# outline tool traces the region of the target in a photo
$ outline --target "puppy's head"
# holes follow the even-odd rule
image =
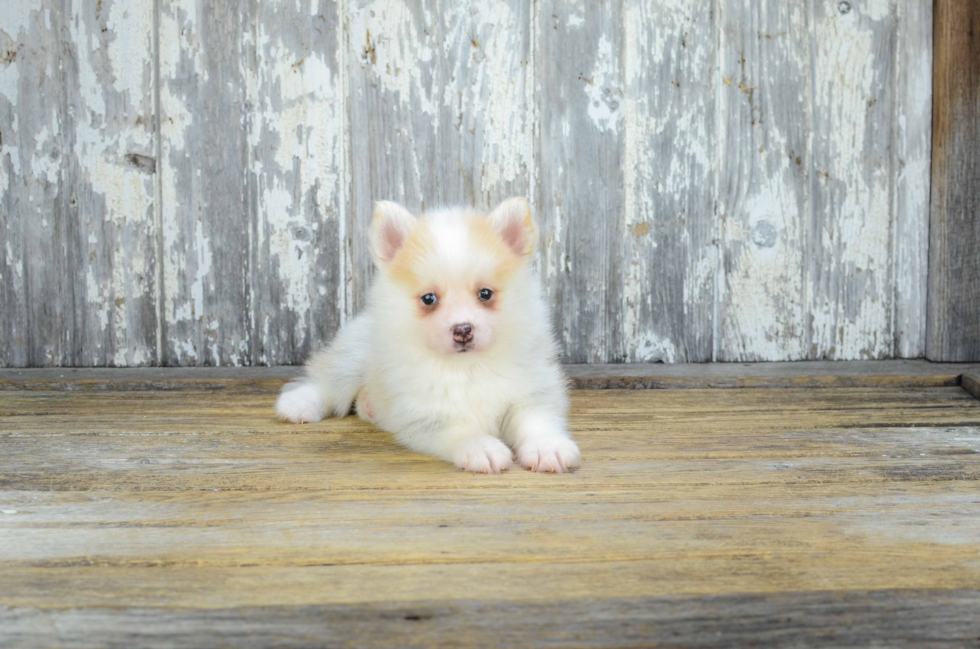
[[[376,207],[371,233],[371,247],[376,263],[387,281],[387,290],[382,292],[382,299],[398,303],[384,305],[393,318],[402,318],[403,322],[390,324],[400,327],[402,333],[416,338],[435,353],[456,354],[488,350],[517,319],[514,315],[522,308],[523,270],[534,249],[536,232],[528,204],[523,198],[511,198],[487,215],[461,210],[431,212],[418,219],[396,203],[379,202]]]

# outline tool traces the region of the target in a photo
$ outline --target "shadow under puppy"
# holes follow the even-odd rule
[[[567,428],[567,385],[558,362],[549,313],[529,263],[536,242],[536,229],[526,200],[512,197],[487,216],[467,209],[433,210],[417,218],[395,202],[378,202],[371,229],[371,249],[379,271],[371,287],[367,310],[345,325],[329,346],[313,355],[306,365],[305,377],[284,387],[275,408],[282,420],[298,423],[319,421],[325,416],[346,416],[355,402],[358,416],[394,434],[397,440],[409,448],[443,458],[470,472],[498,473],[511,467],[515,457],[520,466],[540,472],[564,472],[580,463],[581,455]]]

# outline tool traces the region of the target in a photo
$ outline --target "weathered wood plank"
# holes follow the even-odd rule
[[[936,360],[980,360],[980,196],[980,46],[980,7],[974,2],[957,2],[953,0],[938,0],[935,5],[933,100],[933,154],[930,235],[927,357]]]
[[[623,204],[583,204],[579,213],[570,204],[568,230],[583,231],[587,222],[606,221],[611,244],[608,274],[606,303],[597,307],[608,312],[605,328],[578,334],[591,336],[591,346],[605,340],[606,349],[596,348],[591,357],[580,352],[569,360],[649,362],[701,362],[711,360],[714,352],[717,260],[715,189],[717,121],[717,16],[698,2],[641,1],[629,3],[623,16],[625,97],[616,85],[610,86],[614,94],[600,99],[623,105],[614,111],[621,124],[623,172],[614,176],[600,166],[596,171],[586,164],[588,151],[573,151],[579,156],[569,162],[571,176],[563,182],[587,188],[580,175],[594,176],[602,182],[623,182]],[[585,246],[598,265],[602,263],[603,250]],[[590,86],[589,116],[598,109]],[[582,274],[591,272],[591,264],[579,262]],[[587,297],[584,308],[594,308]]]
[[[415,208],[455,202],[486,208],[510,194],[529,194],[542,223],[542,267],[567,361],[737,360],[917,356],[924,346],[925,194],[928,181],[930,2],[720,3],[714,13],[688,2],[584,5],[513,0],[482,4],[353,2],[344,17],[337,2],[203,4],[189,0],[153,3],[26,0],[0,13],[0,299],[0,366],[296,363],[361,305],[371,272],[365,234],[373,200],[393,197]],[[154,139],[154,73],[158,63],[161,142]],[[946,300],[969,318],[980,311],[971,300]],[[941,225],[931,233],[965,246],[972,236],[945,235]],[[155,19],[160,58],[153,62]],[[970,164],[948,168],[970,174]]]
[[[980,364],[942,364],[919,360],[888,360],[884,361],[815,361],[741,364],[586,364],[565,366],[565,371],[575,389],[612,389],[640,388],[647,389],[823,387],[936,387],[957,385],[960,375],[980,373]],[[0,369],[0,390],[132,391],[161,390],[245,390],[278,392],[284,382],[301,374],[300,367],[207,368],[71,369]]]
[[[207,2],[196,0],[161,0],[159,20],[161,143],[161,191],[163,304],[161,361],[167,365],[248,365],[251,351],[249,268],[253,211],[246,191],[250,156],[246,86],[251,62],[244,36],[247,32],[247,14],[236,1]]]
[[[969,505],[976,495],[977,479],[953,481],[910,476],[885,482],[853,482],[847,466],[841,479],[809,484],[660,485],[672,493],[669,505],[642,485],[622,490],[594,484],[584,498],[581,489],[525,488],[516,493],[504,487],[429,490],[291,491],[273,490],[269,492],[180,491],[3,492],[4,509],[17,512],[0,517],[0,571],[19,568],[128,567],[208,568],[345,565],[419,565],[483,563],[593,563],[607,561],[682,560],[694,550],[692,541],[709,532],[720,545],[711,554],[731,557],[761,555],[792,539],[782,550],[791,560],[826,551],[828,543],[843,543],[838,551],[868,545],[889,553],[906,541],[978,547],[980,521]],[[894,435],[863,451],[895,450],[888,443],[906,443],[911,435]],[[928,531],[910,529],[910,521],[933,519]],[[924,444],[913,448],[936,456],[941,448]],[[955,442],[959,428],[945,431],[946,440]],[[865,435],[851,446],[860,448],[871,435]],[[767,461],[785,460],[771,452]]]
[[[591,463],[588,471],[553,477],[543,484],[538,475],[513,471],[495,482],[514,488],[554,489],[616,487],[688,488],[706,484],[743,485],[819,484],[829,481],[859,485],[903,480],[977,480],[980,468],[973,456],[941,449],[975,449],[975,428],[980,425],[980,403],[956,386],[950,388],[702,391],[583,391],[574,393],[570,423]],[[243,392],[195,393],[62,393],[22,391],[0,393],[5,455],[0,462],[0,488],[27,490],[283,490],[439,488],[479,489],[487,484],[484,478],[459,473],[446,463],[396,447],[390,436],[352,417],[299,427],[275,421],[270,413],[274,396]],[[959,426],[961,440],[954,443],[917,426]],[[846,433],[820,432],[838,428],[858,429]],[[724,437],[710,438],[710,431],[725,430]],[[897,455],[884,447],[907,448]],[[629,448],[628,461],[622,462],[623,448]],[[870,451],[856,453],[854,443]],[[893,433],[906,441],[889,441]]]
[[[4,305],[0,365],[144,365],[155,361],[156,331],[154,188],[153,9],[148,3],[119,0],[96,5],[85,2],[26,2],[0,12],[0,208],[5,260],[0,276]]]
[[[807,222],[810,207],[809,182],[811,115],[808,3],[802,2],[733,0],[721,3],[721,79],[717,81],[723,128],[718,203],[721,239],[720,295],[718,299],[719,337],[716,360],[731,361],[791,360],[807,358],[806,332],[808,325],[804,286]]]
[[[72,365],[147,365],[156,363],[157,301],[158,295],[154,272],[157,261],[157,226],[154,219],[156,161],[154,83],[154,18],[152,4],[138,0],[119,0],[96,3],[82,1],[65,3],[72,45],[61,62],[66,71],[67,111],[72,123],[63,143],[72,154],[64,163],[63,190],[70,192],[68,203],[73,251],[68,253],[65,271],[73,280]]]
[[[530,84],[530,2],[526,0],[499,0],[492,3],[397,0],[383,3],[355,0],[348,5],[349,39],[351,178],[353,195],[347,232],[351,238],[350,312],[363,306],[373,267],[367,243],[374,202],[381,199],[397,200],[413,211],[449,205],[470,205],[485,210],[511,195],[526,195],[529,191],[533,113]]]
[[[977,399],[980,399],[980,374],[965,374],[961,376],[961,387]]]
[[[625,359],[619,317],[626,277],[620,250],[623,246],[625,194],[624,189],[625,132],[624,117],[626,98],[624,60],[623,7],[621,3],[570,3],[546,0],[537,5],[535,70],[540,134],[536,155],[538,182],[536,203],[542,248],[541,268],[565,362],[605,362]],[[632,303],[635,321],[643,305]],[[656,350],[650,349],[645,360],[654,360]]]
[[[275,395],[243,391],[116,393],[8,391],[0,395],[0,642],[6,644],[209,643],[222,639],[238,644],[272,638],[283,644],[302,644],[326,631],[361,645],[399,634],[410,621],[427,646],[483,637],[496,644],[517,632],[549,644],[648,644],[660,637],[688,645],[723,637],[782,646],[787,640],[862,644],[971,639],[979,616],[980,520],[974,513],[980,473],[980,403],[956,388],[702,391],[576,391],[570,422],[587,460],[578,472],[552,477],[517,471],[478,477],[395,447],[389,436],[352,417],[295,427],[272,421],[268,408]],[[495,634],[474,626],[474,617],[509,629]],[[563,625],[560,611],[575,612],[575,621]]]
[[[847,2],[812,3],[811,32],[812,86],[812,137],[810,161],[810,217],[807,236],[806,307],[809,321],[807,351],[810,359],[870,359],[890,357],[893,347],[894,268],[891,259],[893,230],[892,201],[894,179],[892,146],[895,123],[895,75],[896,25],[895,4],[876,0],[855,0]]]
[[[933,0],[907,0],[897,3],[897,37],[895,71],[895,104],[893,182],[894,227],[892,253],[894,286],[893,357],[914,358],[925,355],[929,232],[929,219],[932,109]]]
[[[0,230],[3,246],[4,265],[0,270],[0,306],[0,366],[70,365],[73,357],[70,336],[73,313],[71,306],[71,283],[66,267],[68,250],[74,248],[67,232],[68,203],[63,186],[63,134],[69,126],[64,108],[65,90],[62,74],[62,30],[66,28],[60,2],[53,2],[55,23],[50,22],[52,10],[40,1],[4,4],[0,14],[0,154]]]
[[[705,597],[690,596],[622,597],[606,600],[564,598],[556,602],[503,600],[492,602],[425,600],[410,603],[247,607],[200,609],[139,607],[70,609],[0,608],[0,627],[11,647],[72,647],[93,644],[157,647],[207,647],[226,643],[244,647],[263,647],[280,644],[296,647],[458,646],[461,641],[470,646],[592,647],[657,646],[712,647],[722,646],[797,647],[832,645],[836,647],[929,647],[968,646],[980,632],[980,590],[894,589],[860,592],[827,590],[770,594],[748,594]]]
[[[348,190],[346,151],[342,16],[339,3],[331,0],[303,0],[297,3],[258,1],[250,2],[246,48],[255,50],[253,66],[247,72],[248,135],[250,148],[247,193],[251,221],[251,257],[249,265],[250,363],[276,365],[302,363],[317,344],[332,338],[345,313],[345,249]]]

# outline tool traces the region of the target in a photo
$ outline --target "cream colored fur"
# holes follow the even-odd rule
[[[567,383],[559,366],[549,313],[529,263],[536,233],[524,199],[510,199],[486,218],[461,209],[432,212],[417,219],[392,203],[379,203],[372,229],[372,247],[379,267],[366,310],[346,325],[328,347],[312,355],[304,378],[285,387],[275,407],[279,417],[290,422],[315,422],[326,416],[345,416],[355,406],[359,416],[394,434],[399,442],[412,449],[443,458],[468,471],[498,473],[517,463],[531,470],[560,473],[580,464],[580,451],[567,430]],[[488,309],[472,293],[508,260],[516,270],[506,277],[497,309]],[[431,316],[418,304],[419,292],[404,279],[407,267],[420,286],[435,285],[444,295]],[[452,341],[452,325],[461,319],[474,323],[473,351],[453,353],[464,345]],[[408,237],[425,230],[430,254],[408,259],[399,256]],[[474,218],[488,219],[506,246],[488,245],[474,234]]]

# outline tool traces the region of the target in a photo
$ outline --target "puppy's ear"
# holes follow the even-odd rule
[[[376,203],[371,229],[371,248],[375,259],[379,266],[391,262],[403,245],[416,220],[405,208],[396,203],[388,201],[380,201]]]
[[[524,257],[528,256],[534,251],[536,239],[536,230],[528,203],[525,198],[516,197],[508,199],[499,205],[488,217],[491,224],[512,251],[519,256]]]

